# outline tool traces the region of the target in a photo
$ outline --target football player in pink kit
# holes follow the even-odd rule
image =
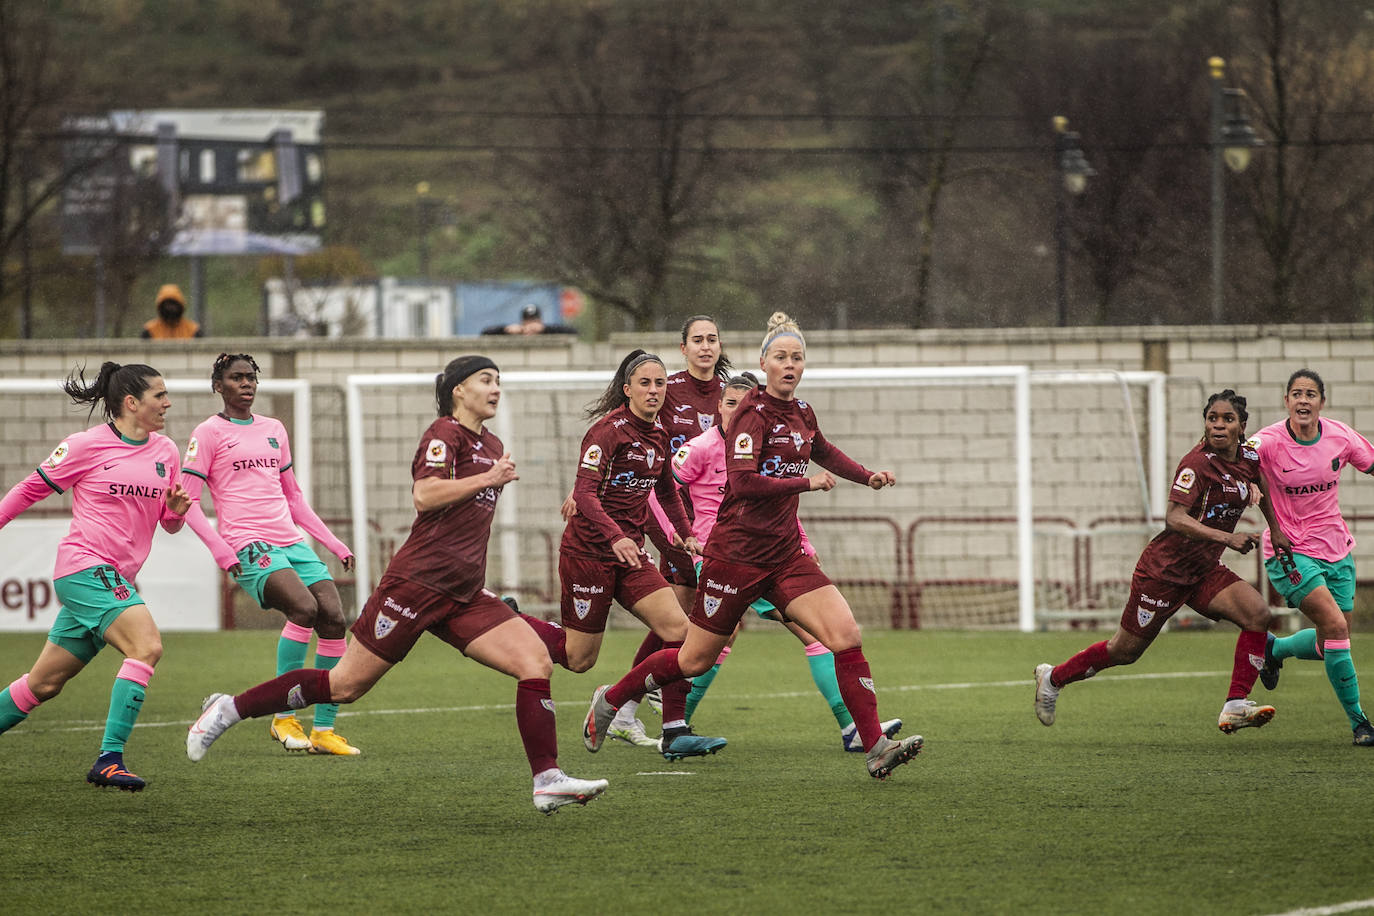
[[[664,648],[633,669],[617,683],[596,689],[584,726],[584,744],[592,751],[598,750],[618,706],[656,686],[667,688],[710,669],[751,603],[764,596],[834,653],[836,674],[843,700],[853,717],[866,751],[869,774],[880,779],[918,754],[924,739],[914,735],[897,742],[883,734],[871,673],[861,647],[860,630],[845,599],[816,563],[802,553],[796,510],[801,492],[833,489],[836,475],[878,489],[896,483],[891,471],[869,471],[825,440],[810,406],[794,397],[805,367],[805,343],[799,328],[782,312],[770,319],[759,357],[767,385],[744,396],[733,419],[726,452],[728,486],[705,555],[685,642],[680,649]],[[805,476],[811,458],[828,470]]]
[[[670,466],[676,479],[688,488],[694,510],[693,533],[702,548],[708,543],[726,488],[726,441],[730,421],[740,401],[751,390],[757,387],[757,380],[747,372],[728,379],[717,409],[721,423],[684,444],[674,455]],[[833,654],[801,626],[784,618],[770,602],[761,597],[749,607],[760,617],[782,623],[802,643],[812,678],[841,728],[841,746],[845,751],[863,752],[862,746],[852,717],[843,703],[835,673]],[[723,649],[715,664],[706,672],[693,678],[687,701],[687,722],[691,722],[693,712],[731,651],[732,642]],[[815,551],[799,523],[802,553],[815,560]],[[885,735],[891,737],[901,730],[902,720],[895,719],[882,723]],[[618,737],[613,722],[609,737]],[[666,521],[656,510],[655,517],[664,525]]]
[[[352,569],[353,553],[331,532],[307,502],[293,472],[290,445],[284,425],[277,419],[252,413],[260,369],[249,354],[219,354],[212,367],[212,389],[222,397],[224,410],[196,426],[186,450],[183,467],[186,487],[193,502],[186,521],[208,547],[216,560],[263,609],[279,609],[287,619],[278,641],[276,667],[278,676],[304,667],[312,631],[318,635],[314,667],[329,670],[345,652],[345,623],[341,600],[327,567],[305,542],[297,525],[337,555],[346,570]],[[361,752],[333,729],[338,705],[327,703],[316,707],[309,737],[292,710],[278,710],[268,732],[289,751],[306,750],[313,754],[356,755]],[[218,519],[217,531],[198,504],[203,485],[208,485]]]
[[[95,381],[88,385],[81,370],[69,377],[62,389],[78,404],[101,405],[107,422],[71,436],[58,445],[36,471],[12,488],[0,503],[0,527],[49,494],[72,491],[72,526],[58,547],[53,586],[62,605],[34,667],[0,691],[0,733],[20,723],[38,704],[56,696],[68,680],[80,672],[108,642],[125,656],[114,683],[99,756],[85,779],[94,785],[138,792],[146,781],[124,768],[123,751],[142,706],[150,679],[162,653],[160,634],[150,612],[132,585],[149,553],[156,524],[173,533],[180,529],[191,500],[180,485],[176,444],[160,433],[170,404],[165,383],[156,370],[146,365],[104,362]]]
[[[586,672],[596,663],[613,599],[646,624],[666,645],[679,646],[687,628],[687,619],[670,586],[642,549],[645,527],[653,523],[648,505],[649,490],[656,490],[680,545],[693,554],[697,549],[669,465],[668,438],[658,416],[666,384],[666,369],[658,356],[635,349],[622,360],[609,386],[587,413],[596,419],[584,437],[574,490],[577,511],[568,521],[559,549],[562,628],[522,614],[547,645],[552,660],[576,672]],[[694,735],[684,719],[688,685],[680,684],[663,692],[664,731],[660,752],[669,760],[718,752],[726,739]]]
[[[1341,469],[1348,464],[1365,473],[1374,473],[1374,445],[1344,423],[1320,416],[1325,402],[1324,382],[1316,372],[1305,368],[1291,374],[1285,392],[1286,419],[1260,430],[1255,441],[1278,523],[1278,536],[1267,531],[1263,545],[1267,574],[1274,588],[1316,625],[1284,638],[1270,639],[1260,677],[1267,689],[1275,688],[1284,658],[1322,660],[1328,677],[1353,729],[1353,744],[1374,747],[1374,728],[1361,707],[1358,678],[1350,650],[1349,617],[1354,607],[1355,569],[1351,553],[1355,542],[1340,513],[1338,493]]]
[[[484,424],[494,416],[500,399],[499,369],[491,359],[469,354],[450,361],[434,382],[438,417],[423,433],[412,464],[412,494],[417,516],[407,540],[396,553],[352,628],[353,636],[337,666],[330,670],[304,669],[290,672],[234,696],[213,694],[187,733],[187,757],[198,762],[221,733],[243,718],[265,716],[284,706],[295,708],[326,702],[351,703],[360,698],[406,655],[424,633],[429,632],[481,664],[517,679],[515,717],[533,776],[533,800],[537,810],[549,814],[570,803],[584,804],[604,792],[607,781],[575,779],[558,768],[554,706],[549,689],[552,663],[543,642],[503,601],[484,587],[488,541],[497,501],[504,486],[518,479],[513,460]]]
[[[1095,643],[1059,665],[1041,664],[1035,670],[1035,713],[1044,726],[1054,725],[1059,691],[1069,684],[1090,677],[1109,667],[1134,664],[1160,633],[1166,621],[1185,603],[1209,618],[1231,620],[1241,628],[1235,649],[1230,686],[1218,720],[1218,728],[1228,735],[1241,728],[1263,726],[1273,718],[1275,709],[1247,699],[1263,662],[1263,648],[1271,615],[1263,596],[1219,561],[1227,547],[1245,555],[1260,542],[1256,533],[1234,531],[1243,512],[1257,500],[1271,528],[1277,524],[1268,499],[1262,498],[1259,457],[1245,441],[1246,399],[1228,389],[1210,396],[1203,410],[1203,439],[1180,460],[1169,496],[1164,531],[1151,540],[1141,555],[1132,578],[1131,592],[1116,632],[1109,640]]]

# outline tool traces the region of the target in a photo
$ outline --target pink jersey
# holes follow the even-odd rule
[[[72,519],[69,531],[59,544],[54,573],[55,579],[99,565],[112,565],[125,580],[134,582],[148,555],[157,523],[172,532],[179,530],[184,520],[166,508],[166,493],[179,482],[177,446],[167,437],[154,431],[141,443],[126,439],[109,422],[75,434],[59,444],[31,477],[15,486],[5,498],[0,513],[0,527],[48,493],[72,491]]]
[[[703,549],[715,524],[726,486],[725,443],[721,428],[716,426],[693,438],[676,451],[670,465],[674,477],[689,490],[695,513],[691,531]],[[815,553],[799,521],[798,526],[804,554],[812,557]],[[666,531],[670,526],[666,517],[656,503],[650,503],[655,516]]]
[[[1322,417],[1319,422],[1317,439],[1308,441],[1298,440],[1289,429],[1287,419],[1263,428],[1252,441],[1260,456],[1261,467],[1268,482],[1267,493],[1280,528],[1289,539],[1295,552],[1326,561],[1340,560],[1352,551],[1355,541],[1340,513],[1338,487],[1342,466],[1349,464],[1366,473],[1374,471],[1374,445],[1344,423]],[[1267,530],[1262,537],[1265,558],[1275,555]]]
[[[289,441],[284,425],[274,417],[255,415],[242,421],[218,414],[197,425],[187,447],[182,468],[194,503],[188,521],[209,547],[223,569],[234,562],[231,555],[255,540],[286,547],[304,540],[298,524],[342,559],[350,554],[347,547],[332,535],[307,504],[290,470],[292,462]],[[208,483],[218,521],[217,533],[204,519],[198,505],[200,482]]]

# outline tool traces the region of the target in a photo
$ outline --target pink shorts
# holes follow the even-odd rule
[[[642,550],[639,555],[641,566],[637,569],[599,559],[593,559],[560,552],[559,571],[561,586],[561,622],[566,629],[589,633],[601,633],[605,631],[612,598],[628,609],[650,594],[669,585]]]
[[[815,590],[833,584],[811,557],[798,553],[796,557],[776,567],[762,567],[732,563],[706,558],[699,574],[695,601],[689,621],[717,635],[730,635],[750,605],[761,597],[771,602],[786,617],[786,607],[793,600]]]
[[[1229,586],[1243,580],[1227,567],[1219,564],[1201,579],[1185,586],[1144,577],[1138,573],[1133,575],[1130,595],[1120,622],[1121,629],[1134,635],[1151,640],[1158,635],[1166,621],[1185,604],[1208,617],[1214,617],[1207,610],[1217,596]]]
[[[410,581],[384,575],[351,628],[354,638],[379,657],[394,664],[404,659],[423,633],[429,632],[464,653],[468,644],[491,629],[516,617],[512,609],[491,592],[483,589],[468,602],[461,602],[450,596]]]

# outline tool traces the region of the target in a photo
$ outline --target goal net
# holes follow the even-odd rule
[[[899,485],[879,491],[844,483],[829,492],[802,495],[801,518],[825,568],[865,626],[1034,628],[1064,619],[1120,614],[1114,588],[1133,566],[1151,515],[1161,516],[1169,466],[1165,467],[1164,375],[1144,372],[1032,372],[1022,366],[809,369],[798,394],[813,405],[827,439],[870,468],[894,470]],[[502,405],[491,426],[515,459],[520,479],[501,497],[488,569],[489,585],[520,597],[522,608],[554,614],[558,602],[557,549],[563,526],[558,507],[572,487],[580,441],[588,425],[582,411],[609,380],[610,372],[512,372],[502,374]],[[412,522],[409,467],[420,434],[433,417],[433,374],[350,375],[345,390],[353,545],[359,557],[358,607]],[[1136,526],[1131,534],[1106,534],[1112,524]],[[619,611],[611,623],[629,622]]]

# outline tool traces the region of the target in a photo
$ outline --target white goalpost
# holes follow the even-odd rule
[[[867,625],[1012,626],[1027,631],[1064,616],[1103,616],[1078,611],[1073,604],[1090,590],[1077,583],[1079,542],[1097,515],[1143,519],[1162,515],[1167,482],[1164,374],[1155,372],[1074,371],[1034,372],[1023,366],[816,368],[807,371],[799,396],[814,404],[827,437],[867,466],[894,469],[900,485],[880,492],[845,486],[802,503],[802,519],[821,549],[823,562]],[[520,481],[499,500],[489,577],[492,586],[521,596],[550,611],[557,599],[556,552],[562,525],[557,508],[570,489],[578,445],[588,424],[580,409],[610,381],[610,371],[504,372],[503,403],[491,425],[516,460]],[[386,560],[413,520],[408,470],[419,433],[433,419],[433,373],[391,373],[348,376],[345,385],[353,546],[358,558],[356,604],[361,609]]]

